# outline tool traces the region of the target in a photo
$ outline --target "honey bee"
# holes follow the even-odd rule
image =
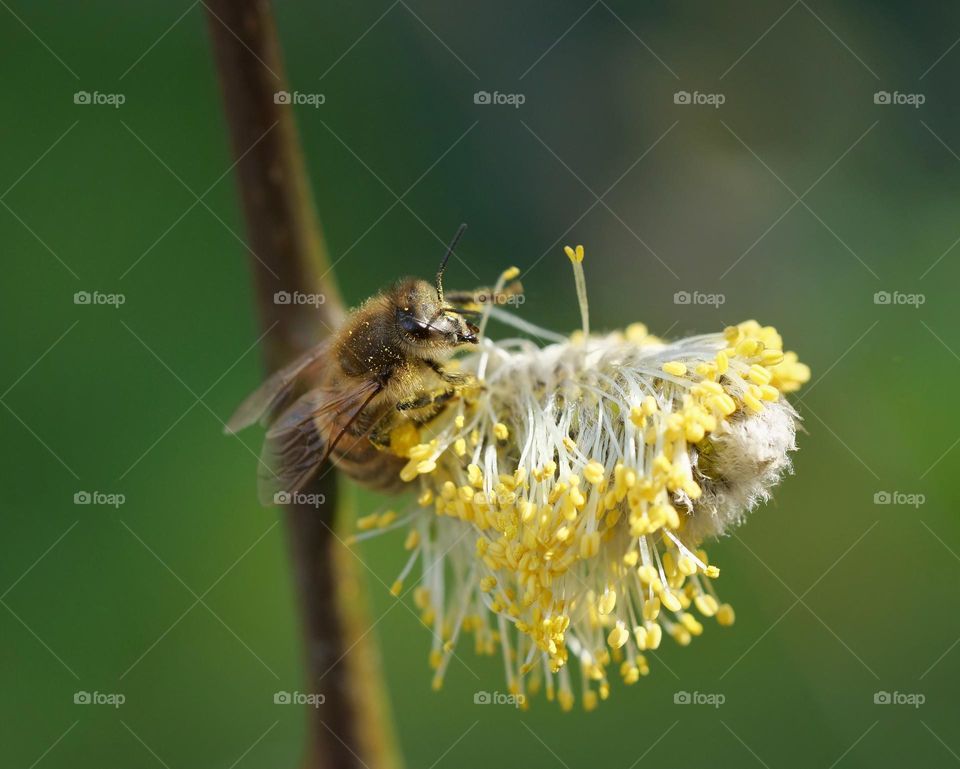
[[[403,278],[353,310],[333,335],[276,373],[244,401],[226,425],[225,432],[232,435],[258,421],[267,427],[258,475],[261,503],[271,504],[277,491],[297,493],[313,480],[328,459],[351,478],[372,490],[391,492],[403,488],[398,473],[407,460],[387,451],[390,430],[404,418],[421,425],[436,416],[447,402],[475,383],[471,376],[444,368],[456,349],[477,344],[479,329],[466,318],[476,315],[480,302],[498,300],[488,289],[444,294],[442,279],[447,263],[466,227],[462,224],[443,257],[433,284],[417,278]],[[503,297],[517,293],[521,288],[516,282],[503,289]]]

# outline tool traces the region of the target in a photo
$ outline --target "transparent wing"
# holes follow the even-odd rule
[[[266,434],[258,470],[258,492],[261,504],[276,504],[279,495],[292,495],[301,491],[316,475],[330,453],[363,410],[383,388],[375,382],[369,381],[347,392],[340,390],[314,389],[300,397],[275,421]]]
[[[330,340],[325,340],[283,368],[273,374],[255,391],[243,401],[226,425],[224,433],[233,434],[259,421],[263,423],[268,422],[272,416],[288,405],[295,385],[299,377],[311,369],[322,366],[324,356],[330,348]]]

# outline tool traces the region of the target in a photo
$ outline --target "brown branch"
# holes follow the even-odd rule
[[[277,102],[275,94],[288,89],[269,0],[207,0],[208,25],[219,75],[247,229],[260,321],[267,334],[264,345],[266,368],[272,372],[321,339],[341,321],[343,312],[315,214],[291,106]],[[320,708],[308,708],[308,743],[304,766],[313,769],[369,767],[387,769],[397,766],[390,725],[386,718],[377,653],[366,634],[366,614],[354,559],[339,547],[333,532],[337,496],[334,473],[323,473],[310,492],[323,494],[327,501],[321,508],[290,506],[285,509],[290,551],[305,639],[308,691],[325,694],[325,702]],[[324,305],[277,303],[276,292],[323,293]]]

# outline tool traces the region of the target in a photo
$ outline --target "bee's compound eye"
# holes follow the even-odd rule
[[[416,339],[426,339],[430,333],[429,325],[425,323],[408,311],[402,309],[398,314],[398,323],[402,331]]]

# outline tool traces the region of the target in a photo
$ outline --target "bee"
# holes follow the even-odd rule
[[[446,403],[477,382],[469,376],[444,367],[456,350],[478,344],[479,328],[466,318],[478,315],[477,307],[485,301],[498,301],[521,290],[516,281],[503,289],[502,295],[493,295],[488,289],[444,294],[442,279],[447,263],[467,225],[461,225],[446,251],[433,284],[418,278],[403,278],[354,309],[334,334],[276,373],[244,401],[226,425],[225,432],[232,435],[258,421],[267,427],[258,473],[260,502],[270,505],[276,492],[298,493],[314,479],[327,460],[357,482],[375,491],[396,492],[404,486],[398,475],[406,460],[387,451],[390,432],[403,418],[420,425],[435,417]]]

